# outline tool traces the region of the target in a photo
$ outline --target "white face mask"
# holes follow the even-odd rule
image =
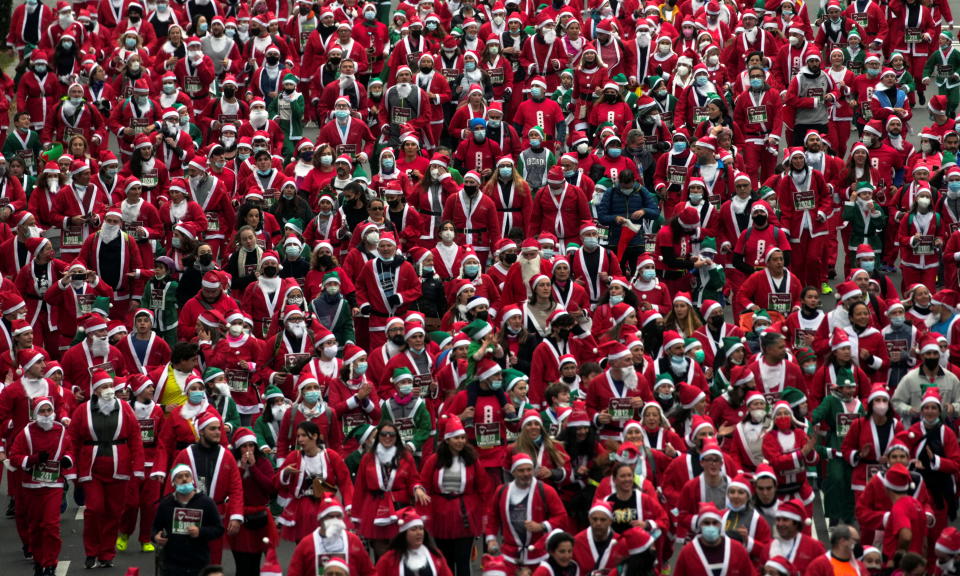
[[[252,123],[259,125],[268,120],[268,113],[264,110],[255,110],[250,112],[250,119]]]
[[[111,387],[107,387],[100,393],[100,398],[103,402],[110,403],[115,400],[116,394],[115,390]]]
[[[338,351],[338,346],[325,346],[322,350],[322,355],[328,360],[335,358]]]
[[[230,335],[235,337],[240,336],[243,332],[243,324],[230,324],[229,331]]]
[[[274,420],[278,422],[281,421],[283,416],[287,410],[286,404],[280,404],[272,407],[271,410]]]
[[[766,410],[762,409],[756,409],[750,411],[750,415],[752,419],[756,422],[761,421],[766,415]]]
[[[53,427],[54,419],[54,414],[48,415],[37,415],[36,420],[37,424],[45,431],[49,431]]]
[[[445,242],[452,242],[455,236],[454,231],[450,230],[443,230],[440,234],[441,240]]]

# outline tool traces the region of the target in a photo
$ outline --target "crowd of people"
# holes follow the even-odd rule
[[[21,548],[37,576],[54,576],[61,548],[60,519],[70,499],[82,505],[85,569],[110,568],[119,554],[149,553],[164,576],[212,575],[228,549],[239,576],[466,576],[476,564],[485,576],[960,575],[957,480],[960,476],[960,167],[957,163],[960,62],[948,0],[831,0],[816,8],[798,0],[589,0],[424,0],[399,2],[236,0],[28,0],[14,9],[7,43],[18,64],[0,77],[0,453]],[[818,493],[830,528],[822,543],[810,530]],[[296,546],[288,566],[278,565],[279,541]],[[931,123],[919,125],[913,107],[927,107]],[[837,307],[821,311],[821,295],[832,293]]]

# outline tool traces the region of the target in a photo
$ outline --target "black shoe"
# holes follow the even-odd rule
[[[35,563],[34,564],[34,576],[42,576],[44,570],[39,564]]]
[[[99,559],[98,564],[100,568],[109,568],[113,567],[113,563],[112,560],[100,560]]]
[[[22,549],[23,555],[25,559],[29,560],[33,559],[33,555],[31,551],[25,546],[23,546]]]
[[[91,569],[96,567],[97,565],[97,560],[95,556],[88,556],[85,560],[85,568],[87,569]]]
[[[921,105],[925,105],[926,104],[926,100],[924,92],[919,92],[918,95],[919,104]]]
[[[45,568],[44,567],[42,574],[42,576],[55,576],[56,574],[56,566],[49,566]]]
[[[9,500],[8,506],[5,513],[6,518],[14,518],[15,514],[15,502],[13,496]]]

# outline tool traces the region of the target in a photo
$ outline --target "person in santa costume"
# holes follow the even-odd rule
[[[393,233],[384,232],[380,237],[377,247],[378,258],[365,262],[356,281],[357,295],[357,303],[361,313],[370,315],[370,347],[374,348],[383,344],[386,340],[385,324],[388,317],[404,313],[408,306],[417,301],[422,296],[422,287],[414,267],[397,253],[397,239]]]
[[[171,407],[162,427],[157,436],[157,449],[155,457],[155,469],[152,476],[161,480],[179,452],[199,440],[199,423],[204,416],[209,415],[222,420],[221,416],[207,398],[203,381],[199,373],[191,371],[184,381],[183,390],[187,401],[182,405]],[[156,376],[160,378],[166,377],[166,372],[161,372]],[[154,397],[156,402],[156,391]]]
[[[546,558],[546,537],[553,528],[564,526],[567,520],[566,511],[557,493],[552,487],[541,482],[534,477],[534,464],[532,459],[523,452],[513,456],[510,469],[513,479],[510,483],[500,486],[490,504],[488,515],[488,523],[485,530],[488,550],[495,555],[501,552],[511,568],[535,565]],[[522,515],[525,519],[522,523],[512,519]],[[525,509],[526,514],[517,514]]]
[[[764,309],[777,312],[784,318],[800,306],[800,298],[803,285],[798,277],[785,267],[785,254],[779,247],[769,246],[764,258],[765,268],[750,275],[735,291],[735,309],[744,313]]]
[[[682,539],[696,532],[699,506],[702,502],[710,501],[715,504],[724,497],[726,491],[724,487],[729,484],[732,477],[724,470],[724,455],[717,441],[713,438],[705,438],[699,451],[699,459],[702,469],[702,473],[696,475],[686,482],[680,492],[676,507],[673,511],[675,518],[675,534]]]
[[[259,391],[254,384],[254,380],[260,368],[260,359],[266,354],[264,341],[244,331],[244,318],[242,313],[238,311],[227,317],[228,331],[224,338],[215,344],[211,355],[207,355],[207,365],[219,368],[225,372],[232,399],[236,402],[242,425],[246,425],[261,411]]]
[[[934,551],[936,556],[936,567],[933,573],[936,576],[955,576],[958,572],[957,560],[960,555],[960,531],[951,526],[946,528],[937,538]]]
[[[179,465],[187,465],[191,471],[198,490],[212,499],[216,506],[218,512],[223,519],[226,535],[231,536],[238,534],[244,521],[243,509],[244,503],[242,481],[235,456],[224,445],[222,421],[215,413],[205,412],[196,421],[198,441],[179,451],[173,459],[171,470],[176,470]],[[224,540],[222,536],[209,542],[211,563],[220,563],[222,555]],[[172,486],[168,485],[167,494],[172,490]],[[153,476],[159,476],[155,470]]]
[[[892,505],[884,517],[882,524],[884,534],[882,550],[885,558],[890,558],[902,551],[906,551],[923,554],[927,544],[929,523],[923,505],[912,495],[913,485],[910,472],[904,464],[893,464],[883,476],[887,495]],[[931,551],[927,550],[928,557],[932,557]],[[935,543],[935,536],[930,544]]]
[[[725,570],[726,576],[746,576],[755,574],[749,554],[743,544],[724,534],[721,514],[714,502],[702,502],[697,512],[696,527],[698,534],[685,544],[681,550],[674,569],[675,573],[693,576],[711,576],[718,569]]]
[[[782,556],[796,566],[800,567],[807,566],[816,558],[825,553],[825,548],[819,540],[803,532],[804,527],[812,525],[812,521],[807,514],[805,504],[796,498],[788,500],[781,501],[776,510],[776,533],[769,550],[770,557]]]
[[[816,558],[807,565],[804,574],[811,576],[833,576],[839,572],[844,573],[867,574],[867,568],[856,556],[855,547],[861,542],[861,535],[855,527],[845,524],[841,524],[831,528],[830,541],[831,548],[827,553]]]
[[[825,223],[828,215],[832,210],[832,200],[822,173],[810,167],[807,163],[803,148],[798,147],[789,149],[786,155],[787,170],[780,177],[775,187],[779,207],[782,213],[781,218],[784,228],[789,234],[794,253],[807,255],[792,263],[799,278],[807,285],[819,286],[825,275],[818,256],[823,252],[822,245],[827,233]]]
[[[891,406],[889,392],[884,384],[874,383],[867,398],[866,413],[849,424],[849,429],[842,443],[842,456],[853,468],[851,486],[855,493],[862,493],[873,476],[882,469],[881,460],[893,445],[894,440],[903,429],[902,423],[896,418]]]
[[[367,551],[358,535],[347,529],[343,507],[330,493],[322,498],[316,518],[317,526],[308,536],[300,540],[293,552],[287,572],[288,576],[313,576],[319,573],[327,574],[326,570],[333,566],[342,566],[344,570],[343,575],[348,576],[352,573],[361,574],[374,574],[374,566]]]
[[[723,523],[727,535],[742,543],[750,555],[754,565],[759,567],[768,557],[769,546],[772,538],[771,528],[767,521],[755,506],[753,497],[753,484],[747,475],[741,474],[734,477],[728,482],[726,496],[727,509],[723,511]]]
[[[578,566],[590,574],[595,572],[606,573],[617,565],[619,557],[615,554],[621,536],[614,532],[611,527],[613,520],[613,508],[609,502],[601,501],[591,506],[588,512],[589,526],[575,535],[573,546],[573,557]],[[650,544],[654,543],[651,537]]]
[[[820,460],[816,449],[817,435],[808,436],[804,429],[795,421],[791,405],[782,399],[773,404],[772,415],[774,430],[765,436],[763,442],[763,455],[778,474],[778,494],[783,498],[800,498],[808,509],[812,508],[814,493],[807,480],[807,466],[815,464]]]
[[[197,318],[206,310],[218,312],[224,318],[239,310],[238,303],[224,291],[220,275],[213,269],[203,274],[200,292],[188,300],[181,309],[178,322],[178,335],[181,341],[188,342],[197,336]]]
[[[69,429],[69,439],[72,445],[77,447],[77,476],[84,489],[86,507],[83,528],[85,567],[111,566],[116,553],[116,542],[130,478],[144,478],[144,455],[141,431],[135,413],[128,403],[117,400],[113,376],[101,369],[94,369],[90,378],[90,400],[75,408]],[[74,382],[87,382],[85,377]]]
[[[159,366],[165,365],[169,361],[171,354],[170,346],[153,330],[154,322],[154,311],[139,307],[134,313],[133,318],[134,330],[117,343],[117,347],[121,352],[127,365],[131,368],[131,372],[145,374]]]
[[[799,366],[788,358],[785,335],[777,328],[771,327],[760,336],[761,352],[749,366],[754,373],[757,390],[764,394],[770,404],[775,403],[786,388],[795,388],[806,394],[806,386],[804,374]],[[774,326],[782,327],[782,323],[778,323]]]
[[[851,367],[834,369],[836,381],[830,385],[831,393],[815,408],[811,419],[813,424],[817,426],[817,433],[824,436],[824,441],[818,449],[827,462],[826,472],[823,484],[826,516],[833,520],[843,523],[851,523],[854,519],[854,493],[851,487],[852,465],[842,457],[841,447],[854,421],[860,419],[864,413],[864,407],[857,395],[858,389]]]
[[[501,238],[499,218],[496,205],[492,197],[481,192],[483,180],[479,172],[472,170],[463,175],[463,185],[459,192],[447,196],[443,204],[442,219],[453,222],[455,229],[455,240],[458,245],[471,245],[483,261]]]
[[[361,458],[355,482],[355,498],[359,507],[352,516],[359,519],[359,534],[370,542],[376,558],[382,557],[386,552],[392,539],[398,534],[397,511],[411,504],[422,506],[429,504],[430,498],[420,481],[420,476],[413,456],[399,439],[400,432],[398,426],[392,423],[380,423],[371,447]]]
[[[62,540],[60,534],[60,509],[65,482],[76,478],[74,467],[74,452],[64,424],[57,422],[53,398],[49,396],[39,396],[33,398],[31,412],[33,419],[17,435],[10,450],[10,460],[23,474],[17,499],[17,509],[26,511],[29,527],[29,538],[24,547],[32,553],[34,561],[34,573],[44,576],[53,576],[57,567]]]
[[[453,576],[447,562],[430,534],[426,531],[423,520],[414,507],[408,507],[397,511],[398,533],[391,542],[389,551],[380,558],[376,567],[376,576],[392,576],[398,574],[417,574],[423,576]]]
[[[61,363],[63,367],[65,379],[73,385],[83,386],[92,382],[92,373],[99,370],[118,376],[126,376],[129,372],[121,351],[108,343],[107,321],[99,314],[93,313],[86,316],[82,324],[85,331],[85,337],[81,342],[69,348],[63,356]]]
[[[634,369],[632,354],[624,345],[617,341],[609,341],[600,348],[607,360],[607,370],[594,378],[588,385],[592,393],[588,394],[586,404],[587,412],[593,423],[600,431],[599,436],[600,440],[619,441],[626,421],[634,420],[644,402],[641,394],[649,388],[646,379]]]
[[[144,449],[144,479],[134,478],[129,482],[126,504],[122,517],[117,542],[117,550],[121,552],[127,550],[129,537],[133,534],[139,514],[140,528],[138,538],[142,552],[155,552],[151,531],[156,511],[156,504],[161,494],[161,481],[151,477],[158,455],[158,439],[165,425],[163,409],[152,399],[155,388],[153,381],[143,374],[133,374],[128,379],[132,397],[130,402],[139,425]]]
[[[284,514],[278,521],[283,527],[283,539],[298,542],[314,530],[319,513],[322,509],[324,500],[328,493],[338,494],[348,514],[351,510],[354,490],[350,480],[350,473],[339,454],[325,445],[318,425],[311,421],[300,421],[296,426],[298,450],[291,453],[284,459],[277,473],[276,482],[280,489],[279,501],[284,507]]]

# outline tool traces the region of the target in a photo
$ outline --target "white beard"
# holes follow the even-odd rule
[[[382,464],[386,464],[392,461],[395,455],[397,450],[396,446],[392,446],[388,448],[380,444],[377,444],[376,449],[376,454],[378,461]]]
[[[108,341],[94,338],[90,346],[91,351],[93,355],[98,356],[107,356],[109,353],[109,345]]]
[[[636,390],[638,383],[638,379],[636,371],[632,367],[628,367],[630,368],[625,369],[625,373],[623,377],[624,386],[630,391]]]
[[[147,403],[135,402],[133,407],[134,407],[135,414],[138,420],[143,420],[149,417],[152,411],[154,404],[152,400]]]
[[[172,222],[176,222],[179,223],[185,215],[187,210],[187,201],[183,200],[178,204],[171,202],[170,205],[170,213]]]
[[[124,222],[131,222],[136,221],[139,216],[140,208],[143,202],[142,198],[135,204],[129,204],[126,199],[121,205],[122,218]]]
[[[102,240],[107,243],[111,243],[119,236],[120,232],[119,226],[114,226],[106,224],[101,228],[100,235]]]
[[[400,97],[405,99],[405,98],[409,97],[413,89],[412,85],[404,83],[406,84],[398,84],[396,88],[397,88],[397,92]]]
[[[31,378],[24,375],[21,379],[21,383],[28,398],[32,399],[40,396],[48,395],[48,387],[44,378]]]
[[[111,402],[106,402],[102,399],[98,399],[97,406],[101,414],[107,415],[113,412],[118,406],[117,400],[115,397]]]
[[[524,285],[528,286],[531,278],[540,273],[541,269],[541,258],[539,255],[537,258],[530,260],[521,257],[518,262],[521,269],[521,273]]]
[[[215,386],[219,395],[227,398],[231,397],[231,391],[227,383],[216,383]]]
[[[758,35],[758,28],[754,27],[753,29],[747,30],[746,29],[744,33],[748,42],[751,43],[755,42]]]
[[[326,518],[323,522],[325,536],[323,537],[326,539],[339,539],[346,528],[344,521],[339,518]]]

